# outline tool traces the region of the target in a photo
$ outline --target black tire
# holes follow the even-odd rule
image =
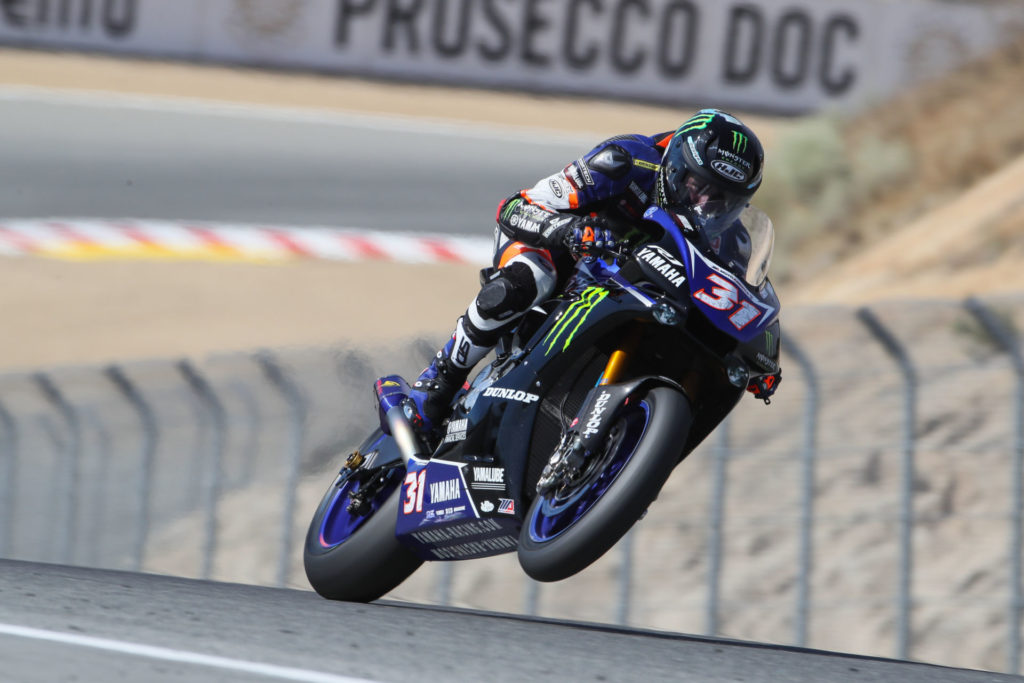
[[[402,486],[396,486],[382,506],[350,536],[338,545],[324,549],[319,542],[319,531],[331,500],[334,487],[333,483],[325,495],[310,525],[304,548],[304,566],[308,581],[317,593],[328,599],[356,602],[369,602],[377,599],[397,587],[424,562],[395,538],[395,525]]]
[[[641,516],[655,499],[677,463],[692,422],[692,414],[688,400],[678,390],[660,386],[650,390],[642,399],[649,405],[650,415],[648,425],[632,456],[606,490],[583,515],[557,536],[539,541],[531,536],[531,522],[543,502],[542,496],[536,496],[529,509],[519,538],[518,557],[523,570],[535,580],[550,582],[568,578],[590,565],[616,544]]]

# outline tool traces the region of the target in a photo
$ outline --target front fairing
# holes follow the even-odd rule
[[[760,287],[754,288],[727,269],[704,254],[691,240],[687,239],[668,213],[655,205],[645,212],[645,219],[659,225],[666,232],[660,241],[681,257],[685,268],[690,298],[703,315],[719,330],[742,342],[747,342],[764,333],[779,315],[780,303],[771,284],[766,278]],[[646,262],[654,261],[660,254],[647,254]],[[667,251],[664,247],[652,245],[644,249]],[[644,257],[642,248],[638,255]]]

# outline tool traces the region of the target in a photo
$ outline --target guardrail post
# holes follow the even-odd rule
[[[1022,512],[1024,508],[1024,357],[1016,333],[976,298],[970,298],[965,303],[967,309],[981,324],[989,335],[1010,357],[1014,367],[1017,380],[1014,402],[1012,408],[1014,427],[1014,436],[1012,448],[1012,494],[1010,514],[1011,534],[1009,551],[1010,561],[1010,600],[1008,617],[1007,672],[1018,675],[1020,669],[1021,613],[1024,603],[1022,596],[1022,561],[1021,557],[1024,534],[1022,530]]]
[[[724,512],[727,477],[727,470],[730,448],[729,421],[727,417],[717,428],[717,437],[714,449],[714,467],[712,485],[709,537],[708,592],[707,601],[705,634],[713,636],[719,632],[720,606],[720,576],[722,568]]]
[[[811,579],[813,568],[813,533],[817,448],[817,439],[820,397],[820,390],[816,371],[809,357],[791,337],[785,337],[781,346],[782,351],[793,357],[801,368],[807,389],[805,403],[802,460],[800,535],[797,600],[795,626],[795,641],[798,646],[805,647],[808,641],[810,607],[811,603]]]
[[[858,309],[857,316],[886,351],[899,364],[905,380],[901,510],[900,515],[900,566],[899,589],[897,599],[898,621],[896,654],[901,660],[909,657],[911,629],[910,625],[912,606],[911,586],[913,570],[913,527],[914,523],[913,502],[914,472],[914,449],[917,391],[918,380],[916,370],[905,348],[867,307]]]
[[[66,453],[66,465],[61,484],[58,489],[66,507],[64,523],[58,525],[57,544],[62,552],[61,561],[65,564],[70,564],[74,561],[77,539],[76,528],[78,519],[81,448],[81,425],[77,411],[47,374],[39,371],[31,376],[47,400],[60,414],[67,426],[69,434]]]
[[[93,566],[101,566],[102,561],[101,542],[104,537],[103,528],[104,517],[106,516],[111,454],[113,450],[113,441],[109,430],[94,409],[86,407],[83,411],[84,417],[96,432],[99,445],[97,457],[97,468],[91,502],[86,506],[91,508],[89,516],[91,520],[90,541],[88,545],[88,562]]]
[[[283,523],[277,580],[279,586],[286,585],[290,572],[293,538],[293,528],[304,443],[304,430],[308,412],[307,403],[300,388],[284,371],[271,352],[262,351],[255,357],[266,377],[280,393],[287,403],[291,411],[291,439],[283,513]]]
[[[132,571],[141,571],[151,526],[151,511],[150,502],[154,478],[156,453],[159,439],[159,429],[155,411],[134,384],[118,365],[110,365],[104,369],[104,374],[135,410],[142,425],[143,442],[140,454],[140,472],[137,484],[138,510],[132,559]]]
[[[201,575],[202,579],[210,579],[212,575],[213,565],[218,543],[218,506],[223,483],[223,460],[226,441],[227,417],[222,403],[209,383],[188,360],[182,360],[177,363],[177,368],[200,403],[209,412],[213,425],[212,445],[209,452],[210,460],[207,464],[204,492],[205,526]]]
[[[0,425],[3,429],[4,436],[0,445],[0,495],[0,557],[11,557],[17,504],[18,449],[19,435],[16,421],[4,405],[0,402]]]

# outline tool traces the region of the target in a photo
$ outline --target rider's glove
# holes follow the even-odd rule
[[[578,217],[565,227],[563,234],[562,241],[574,257],[587,259],[593,258],[603,250],[614,249],[617,243],[614,234],[607,226],[607,222],[600,217],[591,216],[589,217]]]
[[[777,372],[773,374],[763,375],[751,379],[747,387],[747,391],[751,392],[755,398],[763,400],[766,404],[770,404],[770,398],[775,392],[781,380],[781,372]]]

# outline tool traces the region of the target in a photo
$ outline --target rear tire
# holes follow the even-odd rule
[[[347,504],[346,495],[335,491],[340,484],[336,481],[327,491],[309,527],[304,548],[304,565],[307,579],[317,593],[328,599],[358,602],[368,602],[377,599],[397,587],[424,562],[399,542],[395,536],[395,525],[402,486],[396,485],[388,492],[380,494],[387,499],[345,539],[329,548],[325,546],[321,536],[327,514],[347,514],[336,507]]]
[[[652,389],[618,416],[618,422],[625,429],[638,429],[628,421],[640,419],[629,409],[646,411],[646,415],[639,441],[632,445],[627,435],[607,457],[606,472],[617,463],[622,463],[620,470],[604,483],[589,481],[577,490],[581,502],[559,505],[551,493],[535,497],[529,509],[520,535],[518,557],[523,570],[535,580],[551,582],[568,578],[590,565],[616,544],[641,516],[657,496],[678,461],[692,422],[692,414],[688,400],[678,390],[660,386]]]

